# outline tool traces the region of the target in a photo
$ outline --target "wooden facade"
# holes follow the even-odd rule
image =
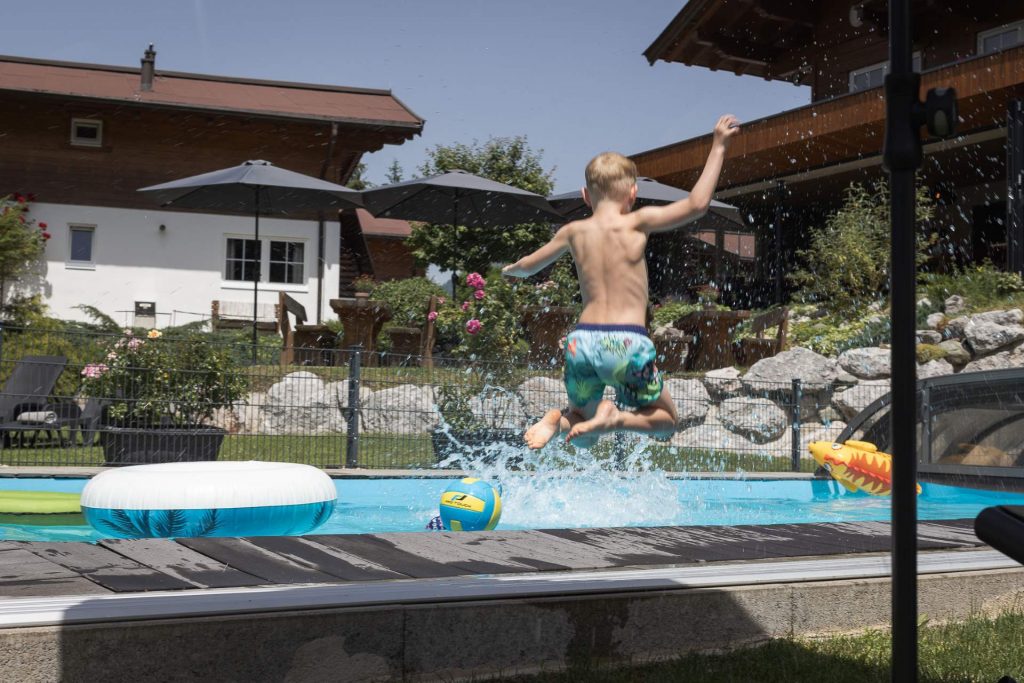
[[[740,206],[745,216],[753,216],[758,238],[757,274],[762,298],[771,289],[768,281],[782,278],[810,230],[821,225],[828,213],[838,207],[849,184],[882,179],[881,152],[884,135],[885,104],[878,70],[870,84],[853,85],[853,76],[887,62],[887,4],[874,0],[858,4],[833,0],[690,0],[645,53],[650,62],[661,60],[811,86],[811,104],[746,123],[733,143],[715,197]],[[980,37],[990,30],[1024,21],[1024,3],[1002,1],[937,3],[913,0],[915,49],[922,75],[922,94],[930,88],[951,86],[957,90],[960,118],[956,137],[947,141],[925,139],[926,163],[921,173],[925,184],[944,193],[936,221],[945,228],[938,268],[988,258],[1005,263],[1007,236],[994,234],[997,214],[1006,210],[1007,108],[1024,97],[1024,43],[979,55]],[[712,139],[709,134],[633,155],[639,173],[681,188],[691,187],[702,170]]]

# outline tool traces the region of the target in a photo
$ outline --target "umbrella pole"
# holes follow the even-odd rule
[[[256,366],[257,360],[258,320],[258,285],[261,274],[262,251],[259,239],[260,190],[258,186],[255,189],[255,240],[257,248],[257,258],[254,270],[253,289],[254,298],[253,309],[252,344],[252,365]]]

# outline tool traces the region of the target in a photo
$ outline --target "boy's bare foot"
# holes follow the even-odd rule
[[[524,436],[524,440],[530,449],[536,450],[544,447],[550,440],[553,436],[559,432],[562,415],[561,411],[553,409],[547,412],[541,420],[527,430]]]
[[[601,434],[614,430],[618,426],[619,418],[619,411],[613,402],[606,400],[602,400],[597,407],[594,417],[588,420],[577,423],[568,431],[567,440],[575,446],[588,447],[592,445]]]

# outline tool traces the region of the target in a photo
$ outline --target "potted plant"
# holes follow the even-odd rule
[[[366,274],[362,274],[353,279],[353,287],[356,298],[369,298],[376,285],[374,278],[370,275]]]
[[[432,430],[432,443],[437,461],[441,462],[454,456],[464,456],[475,459],[482,458],[484,462],[493,462],[500,452],[490,446],[496,445],[523,446],[523,429],[507,427],[510,409],[518,398],[503,389],[492,386],[463,386],[445,385],[438,390],[437,407],[442,419],[440,425]],[[468,464],[455,459],[451,464],[458,466]],[[473,403],[474,397],[479,399],[476,412]],[[512,459],[517,462],[521,460],[521,456],[517,455]]]
[[[562,339],[569,333],[578,317],[582,301],[578,282],[570,259],[564,257],[555,264],[548,279],[533,285],[532,290],[527,292],[528,304],[522,309],[522,325],[530,347],[529,359],[537,363],[548,364],[559,361],[562,354]]]
[[[210,424],[216,410],[232,404],[243,396],[245,382],[240,373],[234,372],[230,349],[222,345],[213,344],[200,332],[173,339],[163,339],[159,331],[151,329],[144,338],[127,331],[109,346],[104,362],[87,365],[82,371],[84,393],[105,402],[101,439],[106,463],[115,464],[215,460],[226,431]]]

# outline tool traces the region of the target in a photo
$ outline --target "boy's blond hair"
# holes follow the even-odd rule
[[[623,155],[615,152],[604,152],[593,158],[586,167],[585,175],[587,188],[593,202],[606,198],[616,200],[625,199],[631,188],[636,182],[637,172],[635,163]]]

